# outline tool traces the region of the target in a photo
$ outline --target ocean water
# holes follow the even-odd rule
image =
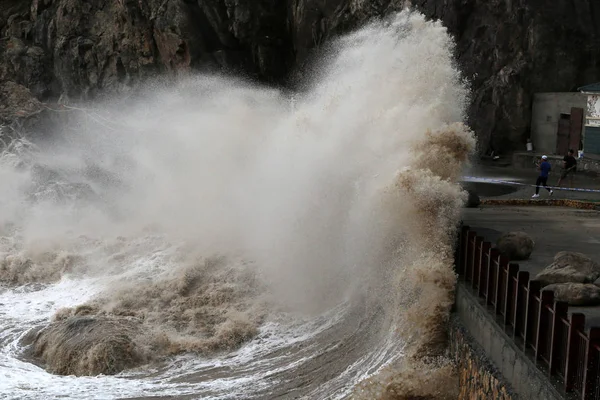
[[[444,357],[444,335],[455,279],[452,269],[453,234],[465,196],[456,182],[476,145],[473,134],[463,123],[468,90],[453,60],[453,43],[445,28],[417,13],[406,11],[366,26],[333,42],[301,92],[291,94],[222,75],[193,75],[174,82],[151,81],[140,92],[95,103],[71,105],[64,111],[64,125],[50,137],[34,141],[25,133],[2,128],[5,145],[0,156],[0,399],[132,399],[136,398],[217,399],[395,399],[419,395],[453,398],[456,388],[451,362]]]

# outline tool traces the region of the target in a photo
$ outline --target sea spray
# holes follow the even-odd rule
[[[276,378],[270,375],[277,357],[260,358],[242,371],[258,373],[271,387],[244,391],[244,396],[266,398],[292,390],[312,398],[345,396],[361,381],[382,396],[408,396],[394,380],[401,376],[407,358],[424,364],[443,355],[445,327],[454,288],[451,247],[453,232],[464,196],[455,181],[474,146],[473,134],[462,124],[468,92],[452,59],[453,44],[444,27],[415,13],[403,12],[337,40],[305,91],[294,95],[293,103],[285,93],[215,74],[191,77],[172,85],[153,83],[133,97],[72,107],[70,122],[49,141],[28,146],[25,158],[13,152],[4,154],[1,169],[4,194],[0,222],[5,239],[0,242],[0,279],[8,285],[94,278],[100,294],[80,306],[62,310],[30,346],[53,372],[81,375],[119,372],[96,370],[97,363],[79,363],[72,357],[92,360],[112,353],[110,347],[95,354],[93,336],[84,347],[70,348],[63,327],[83,318],[91,319],[130,347],[122,368],[188,352],[217,363],[245,343],[252,349],[253,339],[268,342],[260,330],[287,314],[290,319],[316,318],[344,303],[350,307],[334,330],[326,330],[312,344],[286,350],[297,355],[292,373],[282,366]],[[60,365],[82,365],[80,370],[61,371]],[[391,373],[372,376],[385,366]],[[142,378],[162,382],[159,374]],[[203,260],[221,260],[208,266]]]
[[[391,293],[386,309],[397,333],[408,345],[405,357],[386,366],[380,373],[365,380],[356,386],[354,394],[359,399],[403,400],[416,398],[439,399],[456,399],[457,380],[451,360],[445,358],[447,325],[453,300],[456,276],[453,271],[453,246],[460,208],[465,200],[465,194],[452,178],[456,179],[462,165],[467,159],[475,144],[472,134],[463,124],[456,123],[426,134],[421,141],[414,142],[413,153],[416,157],[411,165],[398,173],[394,184],[384,192],[385,204],[383,208],[389,215],[388,219],[403,227],[402,240],[397,241],[388,248],[386,265],[396,272],[385,284],[379,283],[377,289],[387,288],[386,293]],[[423,148],[429,148],[425,164],[419,150]],[[452,162],[448,162],[447,154],[453,154]]]

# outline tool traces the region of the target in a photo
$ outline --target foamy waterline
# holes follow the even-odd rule
[[[308,342],[325,331],[333,329],[344,320],[348,305],[342,305],[324,315],[303,322],[284,315],[262,326],[256,338],[246,346],[225,356],[203,360],[191,355],[180,356],[157,368],[143,368],[125,372],[116,376],[80,377],[52,375],[26,361],[21,360],[20,340],[30,327],[34,327],[44,322],[56,307],[73,306],[84,300],[94,293],[93,285],[86,285],[79,281],[72,281],[67,279],[43,290],[29,293],[25,296],[17,290],[8,289],[0,295],[0,318],[12,327],[3,331],[0,340],[3,344],[0,354],[0,391],[5,399],[45,399],[58,397],[68,399],[102,399],[158,395],[167,396],[198,395],[210,399],[223,399],[238,396],[244,397],[253,393],[268,392],[271,387],[279,382],[271,377],[292,370],[308,362],[312,356],[318,355],[321,350],[316,343],[307,346],[301,356],[290,351],[294,346]],[[235,377],[211,378],[211,371],[222,370],[236,371]],[[271,356],[288,349],[283,355]],[[196,376],[186,382],[186,376]],[[202,377],[204,370],[207,376]]]

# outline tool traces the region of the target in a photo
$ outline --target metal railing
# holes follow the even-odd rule
[[[541,283],[530,279],[528,271],[519,271],[519,265],[511,262],[467,226],[461,226],[455,260],[458,275],[485,303],[491,313],[497,316],[508,333],[512,333],[513,340],[527,353],[531,354],[539,368],[562,383],[566,393],[574,393],[583,400],[600,400],[600,328],[585,329],[585,315],[580,313],[569,314],[567,303],[554,300],[554,292],[541,290]]]

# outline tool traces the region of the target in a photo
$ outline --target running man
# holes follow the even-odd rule
[[[551,164],[547,161],[547,157],[548,156],[544,155],[541,157],[542,161],[538,166],[540,173],[537,179],[536,184],[536,193],[531,198],[539,198],[539,193],[540,185],[543,185],[548,191],[551,197],[553,193],[553,191],[547,187],[547,182],[549,173],[551,170]]]
[[[569,176],[569,187],[572,188],[573,186],[573,178],[577,168],[577,161],[574,155],[574,150],[570,149],[568,152],[568,155],[565,156],[563,160],[563,169],[560,177],[556,186],[560,188],[562,180]]]

